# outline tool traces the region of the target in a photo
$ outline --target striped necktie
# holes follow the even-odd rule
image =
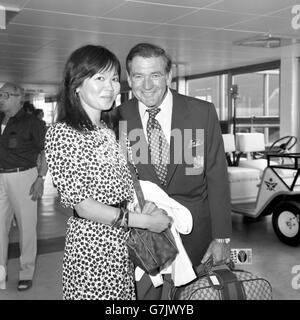
[[[154,166],[158,177],[162,185],[164,186],[166,185],[167,165],[169,161],[169,146],[161,127],[160,123],[155,118],[160,111],[162,109],[153,107],[146,110],[149,114],[149,118],[147,124],[147,129],[148,143],[150,151],[151,158],[151,162]]]

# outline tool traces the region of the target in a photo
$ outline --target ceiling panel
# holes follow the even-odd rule
[[[21,52],[18,50],[10,50],[11,48],[5,46],[4,48],[2,47],[1,46],[0,53],[0,57],[3,58],[9,58],[14,59],[17,61],[19,59],[37,59],[34,57],[34,53],[30,52]]]
[[[1,50],[10,51],[18,51],[22,53],[32,53],[36,51],[37,47],[33,46],[22,45],[20,44],[10,43],[6,43],[2,45],[1,46]]]
[[[244,14],[236,13],[228,13],[224,14],[224,12],[220,11],[213,10],[207,9],[202,9],[196,12],[177,19],[172,20],[172,24],[186,25],[193,26],[202,26],[218,28],[222,27],[246,20],[253,19],[253,15]]]
[[[108,17],[110,17],[122,19],[126,19],[138,21],[159,22],[166,22],[168,21],[195,11],[198,9],[185,8],[183,7],[165,6],[149,3],[132,2],[128,2],[123,5],[105,15]]]
[[[287,18],[292,19],[292,17],[295,15],[291,13],[293,6],[290,6],[286,8],[278,11],[276,11],[270,14],[270,16],[275,16],[283,18]],[[300,6],[300,1],[299,4]]]
[[[40,26],[58,29],[75,30],[83,30],[101,33],[124,33],[124,29],[126,33],[142,33],[148,30],[155,25],[151,23],[136,22],[130,21],[123,21],[105,18],[90,17],[84,16],[76,16],[67,14],[63,14],[55,12],[35,11],[25,9],[14,19],[14,23],[21,24],[27,24],[29,20],[31,26]]]
[[[12,34],[0,33],[0,46],[2,47],[7,45],[5,44],[8,44],[12,43],[15,45],[23,45],[40,47],[49,43],[54,40],[51,38],[29,37],[28,36],[16,35]]]
[[[299,3],[299,0],[253,0],[249,1],[241,0],[240,1],[234,0],[225,0],[212,5],[208,7],[212,9],[224,10],[232,12],[236,12],[252,14],[261,14],[261,15],[270,13],[293,5]]]
[[[291,23],[291,19],[267,16],[263,16],[265,17],[256,18],[248,22],[240,23],[230,26],[230,29],[234,30],[238,30],[253,31],[269,33],[273,35],[288,35],[296,37],[300,37],[299,30],[293,30]]]
[[[228,42],[231,48],[233,42],[236,41],[246,38],[252,37],[258,35],[258,32],[252,31],[249,32],[245,31],[246,32],[240,31],[235,31],[227,30],[219,29],[221,30],[212,31],[201,34],[196,37],[192,38],[195,40],[205,40],[215,42]]]
[[[179,6],[197,8],[201,8],[211,4],[219,2],[224,0],[145,0],[128,0],[128,2],[145,3],[145,2],[149,3],[158,4],[162,4],[172,6]]]
[[[207,33],[207,32],[212,29],[206,28],[196,27],[184,26],[172,25],[168,24],[164,24],[154,28],[144,34],[159,37],[169,38],[186,39],[191,39],[191,38],[199,36],[200,34]]]
[[[81,0],[51,0],[47,1],[35,0],[31,0],[27,3],[26,8],[41,10],[53,11],[65,13],[69,13],[81,15],[97,16],[101,17],[102,16],[109,11],[117,7],[126,2],[125,0],[91,0],[87,1]]]
[[[122,80],[126,80],[124,62],[130,49],[139,42],[150,42],[164,47],[171,56],[174,62],[185,66],[185,75],[224,69],[249,64],[269,61],[287,56],[300,56],[300,44],[275,49],[235,46],[232,42],[268,33],[298,38],[300,30],[294,30],[291,26],[291,9],[293,5],[300,5],[299,0],[136,0],[10,0],[0,1],[0,5],[5,3],[16,10],[21,9],[10,21],[6,29],[0,31],[0,82],[13,79],[30,83],[56,84],[60,82],[65,61],[72,51],[83,45],[91,43],[104,45],[116,53],[122,64]]]

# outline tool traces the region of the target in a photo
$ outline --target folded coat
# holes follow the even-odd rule
[[[173,218],[173,223],[171,229],[173,235],[179,252],[171,265],[155,276],[150,276],[152,282],[155,287],[157,287],[163,284],[162,274],[170,273],[175,286],[181,286],[191,281],[197,277],[193,269],[192,264],[183,246],[179,233],[184,234],[188,234],[191,232],[193,225],[193,221],[192,216],[189,210],[178,202],[168,196],[169,195],[157,185],[149,181],[140,180],[141,187],[144,194],[145,200],[153,202],[160,208],[166,211],[169,216]],[[138,267],[135,270],[136,281],[139,281],[144,273],[144,271]],[[134,201],[131,205],[134,207],[137,203],[137,198],[135,197]]]

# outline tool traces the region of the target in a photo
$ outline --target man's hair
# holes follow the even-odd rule
[[[24,91],[22,87],[19,84],[10,82],[5,82],[7,83],[4,83],[2,87],[6,87],[10,88],[13,92],[14,93],[20,94],[22,96],[24,95]]]
[[[127,56],[126,61],[126,69],[129,75],[130,71],[131,63],[134,57],[139,56],[144,58],[157,57],[162,57],[165,62],[165,72],[168,73],[170,72],[172,67],[172,63],[171,59],[167,54],[164,49],[156,45],[148,43],[139,43],[131,49]]]
[[[121,69],[119,60],[111,51],[99,45],[86,45],[77,49],[71,54],[66,63],[64,70],[63,80],[60,92],[58,98],[58,112],[56,120],[60,122],[64,122],[76,129],[83,132],[84,129],[93,130],[94,126],[92,122],[82,106],[79,98],[76,89],[81,86],[85,79],[91,78],[94,75],[99,72],[104,71],[116,70],[120,78]]]

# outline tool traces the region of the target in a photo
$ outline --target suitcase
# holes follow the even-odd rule
[[[247,271],[236,269],[233,262],[228,263],[230,264],[215,267],[204,265],[197,268],[197,278],[188,284],[180,287],[176,287],[172,286],[169,292],[169,299],[172,300],[272,300],[272,288],[270,283],[265,279],[257,276]]]

